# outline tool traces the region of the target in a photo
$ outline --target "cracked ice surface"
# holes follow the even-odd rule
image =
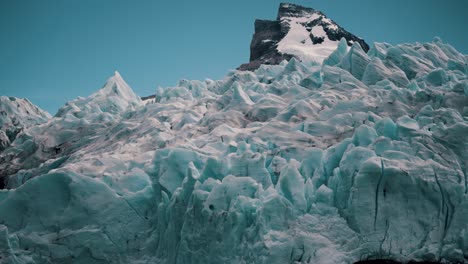
[[[0,263],[350,263],[371,258],[424,261],[468,262],[468,206],[467,183],[468,137],[468,77],[467,57],[436,38],[433,43],[396,45],[376,43],[367,54],[356,44],[349,50],[339,46],[322,65],[302,63],[294,59],[275,66],[262,66],[254,72],[232,72],[222,81],[180,81],[176,86],[157,90],[154,102],[140,100],[117,73],[96,94],[70,102],[54,117],[24,129],[0,155],[0,167],[7,189],[0,191]]]

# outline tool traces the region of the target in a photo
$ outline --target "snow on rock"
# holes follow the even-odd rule
[[[344,40],[319,66],[295,59],[276,65],[262,65],[254,72],[234,71],[220,81],[181,81],[172,87],[158,89],[152,101],[144,103],[135,95],[118,74],[112,77],[101,90],[90,96],[69,102],[54,118],[42,120],[25,128],[0,155],[0,170],[5,189],[0,190],[0,263],[351,263],[374,259],[383,259],[401,262],[418,261],[458,263],[468,262],[468,182],[468,110],[466,57],[437,38],[433,43],[392,45],[376,43],[367,54],[356,42],[349,50]]]
[[[255,20],[255,32],[251,44],[250,62],[242,65],[237,69],[242,70],[256,70],[263,64],[267,64],[272,65],[279,64],[284,60],[289,60],[293,58],[313,64],[322,63],[333,52],[334,52],[342,40],[341,47],[338,52],[342,55],[336,55],[340,59],[347,49],[355,43],[359,43],[364,51],[368,52],[369,46],[365,41],[347,31],[321,12],[317,10],[293,4],[282,3],[279,7],[277,20]],[[328,62],[335,64],[336,58]]]
[[[287,54],[295,55],[303,61],[308,61],[312,60],[317,62],[321,62],[326,58],[337,48],[339,41],[331,41],[324,30],[324,25],[317,25],[308,30],[304,24],[306,24],[322,17],[314,13],[310,16],[297,18],[297,17],[281,17],[281,23],[287,23],[289,27],[289,30],[285,37],[279,42],[277,48],[279,52]],[[313,43],[316,38],[321,43]],[[337,27],[333,22],[332,26]]]

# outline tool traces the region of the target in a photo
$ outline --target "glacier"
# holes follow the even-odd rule
[[[347,50],[344,40],[323,63],[299,61],[293,58],[278,65],[263,65],[253,72],[233,70],[224,80],[180,81],[176,86],[159,89],[153,99],[142,101],[116,72],[98,92],[69,102],[52,117],[24,100],[1,97],[1,107],[10,109],[8,120],[26,120],[23,112],[7,108],[15,100],[35,110],[34,122],[23,121],[22,129],[0,153],[0,171],[4,189],[0,191],[0,263],[351,263],[374,259],[452,263],[468,261],[468,196],[467,175],[468,145],[468,58],[438,38],[430,43],[392,45],[376,42],[366,54],[357,42]],[[2,121],[2,131],[8,126]]]
[[[347,39],[343,38],[317,60],[303,60],[293,57],[276,65],[261,65],[254,71],[233,70],[222,80],[181,80],[173,87],[158,88],[154,96],[140,99],[117,71],[96,93],[67,102],[53,117],[25,99],[0,96],[0,264],[88,263],[354,263],[362,261],[383,260],[400,262],[468,263],[468,57],[437,37],[430,43],[399,44],[375,43],[368,50],[355,41],[349,48]]]

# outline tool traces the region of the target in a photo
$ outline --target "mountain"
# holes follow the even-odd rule
[[[303,7],[298,5],[286,3],[281,3],[279,9],[276,21],[264,20],[255,20],[255,31],[250,48],[250,62],[240,66],[238,70],[254,70],[263,64],[278,64],[293,57],[305,61],[315,61],[320,63],[332,53],[337,47],[343,37],[346,41],[347,46],[352,46],[353,43],[359,43],[365,52],[369,51],[369,46],[365,41],[358,37],[350,33],[321,12],[312,8]]]
[[[232,71],[222,80],[182,80],[172,87],[159,88],[153,97],[141,100],[116,72],[97,93],[66,103],[54,117],[37,115],[0,153],[0,263],[234,263],[468,263],[468,229],[466,223],[468,212],[468,57],[438,38],[431,42],[394,45],[374,42],[368,51],[356,41],[349,48],[347,39],[341,37],[335,50],[321,61],[310,62],[293,57],[276,65],[262,64],[254,71]],[[17,116],[28,116],[26,111]]]

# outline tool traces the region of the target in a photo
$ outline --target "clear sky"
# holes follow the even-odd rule
[[[157,86],[172,86],[180,79],[220,79],[230,70],[248,61],[250,44],[255,19],[275,19],[280,1],[300,4],[318,9],[349,31],[365,39],[368,43],[377,42],[401,43],[431,41],[434,36],[439,36],[463,53],[468,54],[468,0],[300,0],[295,1],[257,0],[237,0],[233,1],[211,0],[133,0],[0,0],[0,95],[25,97],[53,114],[66,102],[80,96],[87,96],[102,86],[108,77],[117,69],[136,93],[142,96],[153,94]]]

